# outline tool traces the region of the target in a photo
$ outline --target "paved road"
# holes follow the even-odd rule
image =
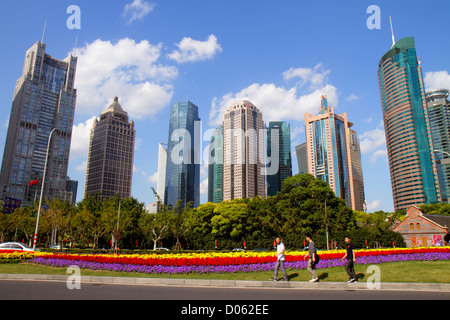
[[[450,300],[450,292],[398,291],[366,290],[345,290],[301,289],[259,288],[255,289],[239,288],[209,288],[191,287],[157,286],[121,285],[82,283],[80,289],[68,289],[65,281],[48,281],[0,280],[0,300],[181,300],[185,301],[224,300],[242,301],[249,300],[255,301],[260,300],[268,301],[277,300],[378,300],[413,300],[417,299],[424,300]]]

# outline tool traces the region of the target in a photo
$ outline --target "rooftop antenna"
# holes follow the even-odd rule
[[[78,35],[76,35],[75,45],[74,49],[73,56],[76,57],[77,43],[78,39]]]
[[[44,39],[46,28],[46,23],[47,23],[45,19],[44,25],[42,37],[41,43],[43,44],[44,43]]]
[[[390,19],[390,23],[392,36],[392,42],[393,42],[392,46],[396,45],[395,44],[395,40],[394,33],[393,29],[391,16],[388,18]]]

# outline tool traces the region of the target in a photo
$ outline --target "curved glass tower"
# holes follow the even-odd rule
[[[200,200],[200,162],[201,148],[198,141],[201,137],[200,126],[200,119],[198,116],[198,107],[189,101],[185,102],[177,102],[171,107],[167,156],[165,191],[164,205],[175,207],[179,199],[182,201],[182,208],[191,201],[193,207],[198,207]]]
[[[394,206],[395,210],[407,209],[412,205],[429,204],[439,202],[441,198],[436,167],[431,135],[426,103],[421,66],[416,54],[414,38],[406,37],[395,43],[390,50],[383,55],[379,63],[378,75],[390,171]]]

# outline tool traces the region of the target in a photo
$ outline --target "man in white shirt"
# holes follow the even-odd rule
[[[278,271],[278,269],[281,269],[282,273],[283,273],[284,277],[282,281],[288,281],[288,278],[285,269],[284,265],[285,259],[285,247],[283,243],[282,242],[280,237],[276,237],[277,251],[277,261],[275,266],[274,275],[270,280],[275,281],[277,281]]]

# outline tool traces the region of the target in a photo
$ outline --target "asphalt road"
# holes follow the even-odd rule
[[[347,290],[299,289],[263,288],[252,289],[242,288],[212,288],[190,287],[122,285],[102,284],[82,283],[80,289],[68,289],[66,282],[57,281],[0,280],[0,300],[147,300],[160,301],[173,300],[190,301],[221,300],[245,301],[302,300],[433,300],[450,300],[450,292],[399,291],[365,290]]]

